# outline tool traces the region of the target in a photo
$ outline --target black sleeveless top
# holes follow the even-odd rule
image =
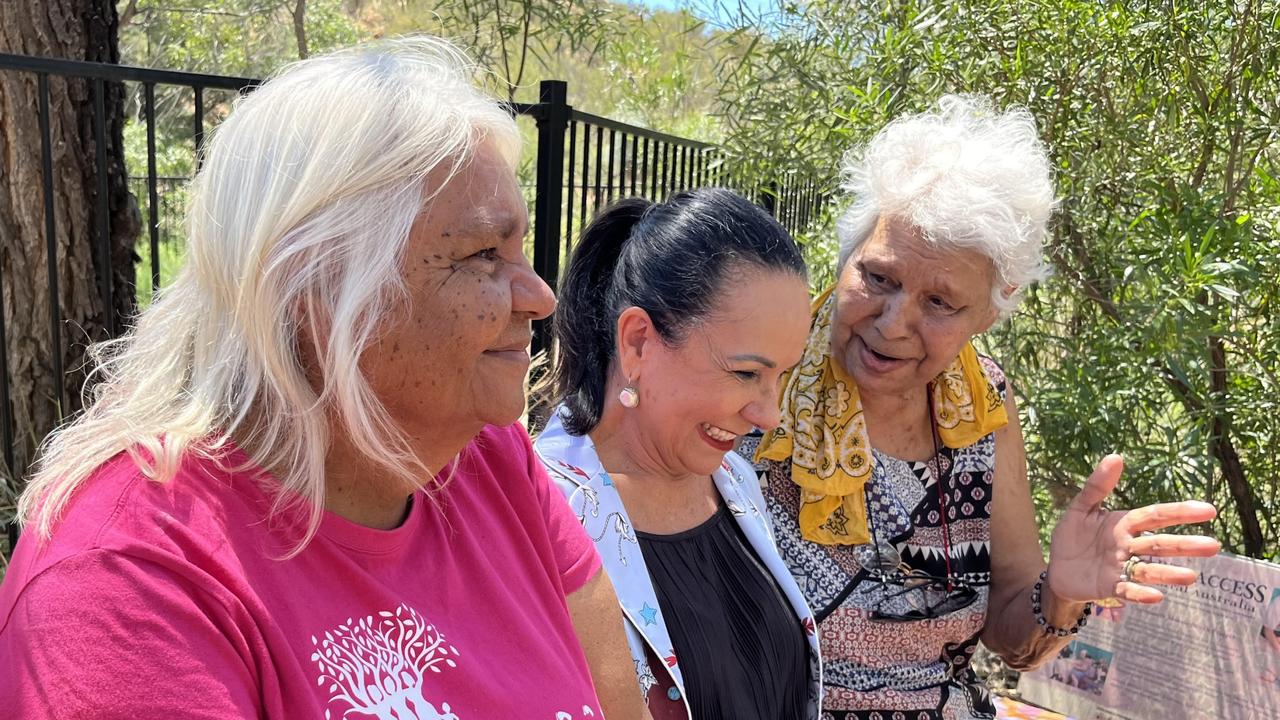
[[[731,513],[723,506],[709,519],[695,528],[669,536],[636,532],[683,675],[686,694],[693,720],[794,720],[805,716],[809,676],[808,645],[802,624],[768,570],[760,563]]]

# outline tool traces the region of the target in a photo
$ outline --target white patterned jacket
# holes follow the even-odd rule
[[[540,459],[593,540],[617,594],[626,620],[626,633],[641,689],[654,719],[690,718],[682,674],[638,541],[620,496],[603,467],[589,436],[571,436],[564,428],[557,409],[533,445]],[[757,477],[751,464],[731,451],[713,477],[715,486],[763,565],[768,569],[805,628],[809,647],[810,681],[807,718],[814,720],[820,716],[821,678],[821,657],[812,613],[799,588],[778,553]],[[659,664],[659,674],[655,674],[653,664]]]

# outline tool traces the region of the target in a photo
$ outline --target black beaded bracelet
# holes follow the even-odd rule
[[[1031,604],[1037,625],[1042,626],[1045,635],[1054,635],[1061,637],[1078,634],[1081,628],[1086,625],[1089,617],[1093,611],[1093,603],[1089,602],[1085,604],[1081,615],[1071,628],[1059,628],[1049,623],[1042,613],[1041,598],[1043,586],[1047,579],[1047,570],[1041,572],[1038,580],[1033,587],[1031,594]]]

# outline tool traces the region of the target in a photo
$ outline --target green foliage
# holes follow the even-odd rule
[[[293,15],[299,0],[121,0],[123,63],[244,77],[262,77],[300,56],[303,46],[313,53],[365,39],[415,33],[444,34],[465,46],[485,71],[496,95],[523,102],[536,102],[539,80],[558,79],[568,82],[570,103],[583,110],[670,133],[714,142],[720,136],[718,120],[710,113],[718,92],[717,68],[727,48],[726,33],[709,30],[704,22],[687,12],[657,12],[604,0],[311,0],[302,4],[304,41],[300,42]],[[156,97],[157,176],[188,178],[196,165],[192,135],[194,99],[189,89],[158,87]],[[147,162],[145,110],[140,87],[130,86],[126,140],[127,166],[145,219]],[[161,280],[171,277],[180,253],[181,192],[173,182],[164,184],[174,194],[161,197]],[[205,127],[213,127],[230,109],[231,93],[205,90],[203,118]],[[150,251],[147,237],[139,239],[138,296],[145,301],[150,285]],[[534,153],[526,153],[518,172],[530,203],[533,197]],[[533,122],[520,121],[527,148],[536,146]]]
[[[119,3],[122,20],[120,36],[121,55],[126,63],[167,69],[246,77],[262,77],[279,67],[282,62],[299,58],[303,45],[310,54],[352,44],[361,37],[357,23],[344,9],[342,0],[308,0],[302,4],[304,23],[302,39],[295,29],[293,12],[300,5],[297,0],[134,0]]]
[[[1033,482],[1042,514],[1052,514],[1101,454],[1114,449],[1126,453],[1129,470],[1118,494],[1120,503],[1144,503],[1183,497],[1207,497],[1224,510],[1214,529],[1229,550],[1274,558],[1280,549],[1280,465],[1272,449],[1279,444],[1280,338],[1276,280],[1280,275],[1280,192],[1278,173],[1280,10],[1274,0],[1209,3],[1068,1],[1008,3],[816,0],[802,4],[784,3],[773,27],[739,30],[761,38],[724,84],[720,110],[730,148],[759,165],[831,172],[845,150],[867,140],[883,123],[901,112],[923,108],[945,92],[976,92],[1031,109],[1053,154],[1061,201],[1049,252],[1057,276],[1033,291],[1018,315],[985,338],[995,355],[1004,359],[1022,397]]]

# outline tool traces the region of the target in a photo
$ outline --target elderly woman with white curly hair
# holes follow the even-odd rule
[[[1091,601],[1109,598],[1148,603],[1163,599],[1153,584],[1190,584],[1195,572],[1137,557],[1213,555],[1220,545],[1212,538],[1144,533],[1176,524],[1208,521],[1216,512],[1209,503],[1190,501],[1113,512],[1102,505],[1122,474],[1122,459],[1104,457],[1054,529],[1046,564],[1034,515],[1014,394],[999,365],[976,352],[971,340],[1016,308],[1022,289],[1043,276],[1042,245],[1055,201],[1049,163],[1028,112],[994,110],[984,100],[953,96],[942,99],[934,110],[892,121],[846,163],[854,203],[838,224],[841,246],[837,285],[816,299],[806,353],[784,382],[781,425],[763,439],[756,456],[766,473],[766,492],[779,547],[815,612],[823,655],[824,718],[992,718],[994,705],[968,664],[979,640],[1016,668],[1030,668],[1052,657],[1088,619]]]
[[[614,593],[590,539],[546,477],[520,424],[532,321],[550,315],[555,299],[523,255],[528,215],[513,169],[521,143],[514,119],[475,88],[466,58],[444,40],[417,38],[358,48],[297,63],[239,101],[213,135],[192,192],[186,264],[126,337],[98,350],[102,378],[87,411],[51,436],[19,508],[27,525],[0,593],[0,696],[10,717],[300,718],[365,717],[436,720],[642,718]]]

